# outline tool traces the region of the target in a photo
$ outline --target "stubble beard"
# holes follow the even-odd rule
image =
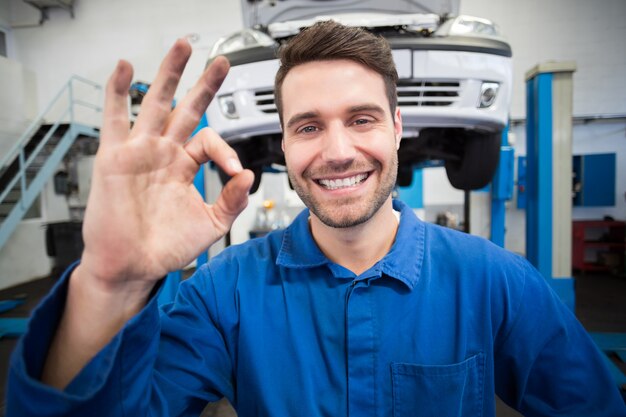
[[[324,203],[317,200],[314,196],[295,176],[288,168],[288,176],[294,189],[300,198],[313,214],[325,225],[334,228],[348,228],[363,224],[373,217],[388,199],[395,185],[397,177],[398,163],[397,153],[394,152],[388,166],[388,172],[384,173],[382,169],[382,164],[378,161],[371,161],[375,171],[380,174],[381,181],[375,192],[371,201],[359,201],[353,197],[347,197]],[[344,172],[353,167],[353,163],[347,166],[338,168],[331,168],[334,173]],[[310,178],[310,174],[305,171],[303,178]]]

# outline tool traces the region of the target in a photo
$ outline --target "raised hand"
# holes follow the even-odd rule
[[[227,232],[236,217],[247,205],[247,193],[253,179],[252,173],[243,171],[235,153],[219,136],[209,129],[204,129],[188,140],[228,71],[228,62],[223,58],[216,59],[189,93],[171,113],[171,103],[180,78],[192,50],[186,41],[178,41],[164,59],[157,76],[143,101],[141,111],[133,128],[129,131],[127,96],[133,70],[128,63],[121,60],[108,82],[100,149],[96,157],[92,187],[84,223],[85,250],[81,265],[82,270],[99,279],[114,283],[135,280],[155,280],[164,276],[167,272],[181,268]],[[233,176],[214,205],[206,205],[191,182],[201,165],[211,159]]]
[[[49,352],[42,376],[44,382],[59,388],[65,387],[80,370],[145,303],[156,281],[170,271],[183,267],[227,232],[236,217],[246,207],[248,191],[254,179],[252,172],[242,169],[235,152],[215,133],[205,128],[192,138],[188,139],[228,72],[229,65],[226,59],[218,58],[207,68],[194,87],[172,112],[171,103],[177,86],[192,49],[187,42],[178,40],[164,59],[157,76],[143,101],[140,115],[131,131],[128,117],[127,96],[132,76],[132,66],[120,60],[107,85],[101,145],[96,156],[90,194],[83,227],[85,248],[80,265],[74,271],[70,279],[65,310]],[[233,177],[224,188],[215,204],[207,206],[193,185],[193,179],[200,165],[212,159],[226,172]]]

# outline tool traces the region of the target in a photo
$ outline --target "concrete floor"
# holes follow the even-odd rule
[[[626,333],[626,277],[610,275],[582,275],[576,277],[576,315],[589,332],[613,332]],[[0,301],[23,295],[27,297],[24,304],[15,309],[0,315],[0,317],[26,317],[29,313],[54,284],[55,278],[43,278],[8,289],[0,291]],[[4,396],[9,357],[16,343],[15,339],[6,339],[0,339],[0,416],[4,416]],[[217,404],[208,406],[202,417],[230,417],[236,415],[230,406],[222,402]],[[497,417],[517,417],[521,415],[496,399]],[[621,369],[626,373],[626,364],[618,363]]]

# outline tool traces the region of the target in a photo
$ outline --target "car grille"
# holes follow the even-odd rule
[[[459,99],[460,87],[460,83],[456,81],[420,80],[403,80],[398,83],[398,103],[400,107],[431,106],[449,106],[455,103]],[[276,113],[275,99],[273,90],[269,89],[267,90],[259,90],[254,93],[255,99],[255,104],[258,110],[264,113],[271,114]]]
[[[398,103],[400,107],[429,106],[449,106],[455,103],[459,99],[460,87],[460,83],[457,81],[417,80],[403,80],[398,83]]]
[[[269,114],[273,113],[277,113],[273,88],[269,90],[260,90],[255,92],[255,103],[258,110],[264,113],[268,113]]]

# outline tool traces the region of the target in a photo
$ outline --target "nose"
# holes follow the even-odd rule
[[[356,151],[353,140],[347,128],[343,124],[337,123],[326,129],[323,146],[322,155],[324,162],[335,164],[343,164],[348,163],[354,160],[356,156]]]

